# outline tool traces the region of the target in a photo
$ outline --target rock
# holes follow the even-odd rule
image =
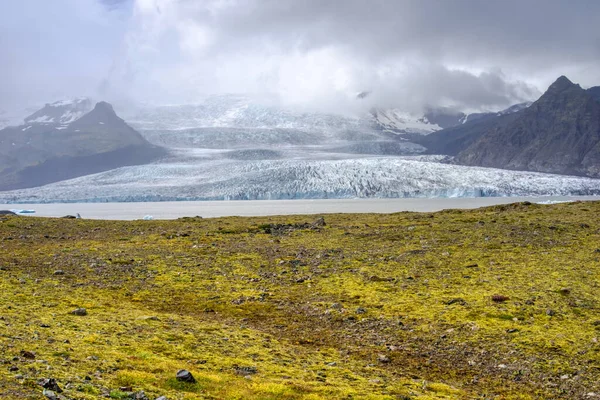
[[[190,383],[196,383],[196,381],[192,374],[188,371],[184,369],[177,371],[176,379],[179,381]]]
[[[56,276],[63,275],[66,273],[64,271],[59,269],[59,270],[54,271],[53,275],[58,275]]]
[[[556,314],[556,312],[555,311],[551,309],[547,309],[546,311],[546,315],[551,316],[557,315]]]
[[[378,362],[383,363],[389,363],[391,361],[389,357],[388,356],[383,354],[379,354],[377,358]]]
[[[60,218],[64,219],[76,219],[77,217],[73,215],[66,215]]]
[[[567,295],[571,293],[571,289],[569,288],[562,288],[559,290],[559,294],[560,293],[564,295]]]
[[[9,210],[0,210],[0,215],[17,215],[17,214]]]
[[[24,379],[24,376],[20,374],[16,375],[15,374],[14,378],[19,380]]]
[[[144,391],[139,391],[135,393],[134,393],[132,397],[135,400],[149,400],[149,399],[146,395]]]
[[[169,399],[165,396],[161,396],[155,399],[156,400],[167,400]]]
[[[131,386],[121,386],[123,387],[119,387],[119,391],[124,392],[132,392],[133,390]]]
[[[8,371],[11,372],[15,372],[19,370],[20,369],[16,366],[13,366],[9,367]]]
[[[496,303],[504,302],[510,299],[508,296],[500,295],[493,295],[491,299],[492,299],[493,302],[498,302]]]
[[[84,308],[78,308],[72,311],[71,310],[71,314],[78,316],[86,316],[87,314],[87,310]]]
[[[373,275],[369,277],[369,280],[373,282],[394,282],[395,280],[395,278],[387,277],[380,277],[376,275]]]
[[[45,389],[43,391],[43,395],[50,400],[59,400],[59,397],[54,391]]]
[[[50,328],[50,325],[48,324],[40,324],[40,327],[43,328]]]
[[[359,314],[363,314],[367,313],[367,310],[366,309],[362,307],[359,307],[356,309],[356,313]]]
[[[28,359],[35,359],[35,353],[30,351],[25,350],[21,350],[20,355],[25,358]]]
[[[463,306],[467,304],[465,300],[461,298],[455,298],[446,302],[445,304],[448,305],[456,304],[463,305]]]
[[[250,366],[244,366],[242,367],[234,366],[234,370],[235,370],[237,374],[245,376],[250,375],[256,374],[258,372],[256,367]]]
[[[45,389],[47,389],[57,393],[62,393],[63,391],[59,386],[54,378],[47,378],[49,379],[44,379],[38,383]]]
[[[312,223],[313,227],[322,227],[326,226],[326,223],[323,217],[319,217]]]

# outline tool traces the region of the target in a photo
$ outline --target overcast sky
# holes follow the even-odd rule
[[[86,95],[111,101],[166,103],[194,102],[211,93],[244,93],[274,96],[286,104],[332,110],[350,110],[360,106],[392,106],[411,110],[440,105],[469,109],[494,109],[538,97],[553,80],[563,74],[584,87],[600,85],[600,0],[582,0],[282,0],[0,0],[0,108],[49,102],[58,98]],[[364,90],[372,93],[360,102],[354,96]]]

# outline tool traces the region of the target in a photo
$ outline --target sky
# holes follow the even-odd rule
[[[527,100],[535,100],[558,76],[564,75],[585,87],[600,85],[600,1],[591,0],[264,0],[0,0],[0,110],[33,105],[81,95],[123,104],[168,104],[197,102],[209,94],[236,93],[269,99],[289,106],[336,112],[356,112],[368,107],[394,107],[415,112],[427,107],[447,106],[463,110],[494,110]],[[363,100],[355,97],[358,92],[370,92]]]

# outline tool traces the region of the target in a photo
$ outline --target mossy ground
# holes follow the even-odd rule
[[[388,215],[325,215],[325,227],[310,225],[316,217],[302,216],[255,218],[185,219],[174,221],[138,221],[130,222],[0,217],[0,399],[42,398],[39,378],[55,377],[69,398],[92,399],[107,395],[118,399],[127,395],[118,388],[126,386],[145,391],[150,398],[166,395],[169,399],[336,399],[340,398],[409,399],[578,399],[600,391],[600,261],[600,201],[547,206],[520,204],[465,211],[452,210],[436,213],[403,213]],[[199,383],[186,385],[174,380],[177,369],[190,369]],[[88,316],[70,315],[75,307],[86,307]],[[21,350],[36,352],[34,361],[21,356]],[[506,301],[493,301],[493,295],[508,297]]]

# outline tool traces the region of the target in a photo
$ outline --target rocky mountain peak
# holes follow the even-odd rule
[[[557,94],[566,91],[570,89],[577,88],[581,89],[579,85],[575,84],[571,81],[565,76],[561,76],[552,84],[550,86],[546,92],[546,94]]]

